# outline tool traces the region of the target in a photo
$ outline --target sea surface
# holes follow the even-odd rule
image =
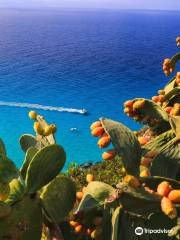
[[[70,162],[83,163],[89,161],[95,162],[101,160],[101,150],[96,146],[97,139],[90,136],[89,125],[101,116],[114,119],[122,122],[134,130],[139,128],[140,126],[124,115],[122,105],[125,100],[140,97],[149,98],[162,88],[167,81],[161,70],[162,60],[175,54],[177,50],[174,39],[180,34],[180,12],[156,11],[84,10],[50,9],[36,10],[0,9],[0,135],[6,144],[9,158],[15,161],[16,165],[20,166],[24,158],[24,154],[20,148],[18,140],[23,133],[33,133],[32,122],[27,115],[28,111],[34,108],[51,123],[56,123],[58,127],[57,139],[58,143],[63,145],[67,153],[67,167]],[[86,109],[88,112],[87,116],[81,113],[81,109]],[[76,127],[75,131],[69,130]]]

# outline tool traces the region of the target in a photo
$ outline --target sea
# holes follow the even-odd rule
[[[4,141],[7,148],[8,156],[19,168],[25,158],[19,144],[19,139],[22,134],[27,133],[33,134],[33,121],[28,118],[28,112],[33,109],[46,118],[49,123],[55,123],[58,127],[56,138],[58,143],[63,146],[67,154],[67,160],[65,168],[66,170],[71,162],[82,164],[88,162],[94,163],[101,161],[102,150],[97,147],[97,139],[91,136],[89,128],[90,124],[102,117],[110,118],[123,123],[133,130],[137,130],[141,127],[123,113],[123,102],[136,97],[152,98],[150,96],[156,95],[158,90],[163,88],[168,80],[162,72],[162,62],[164,58],[171,57],[178,51],[175,42],[175,38],[180,35],[180,12],[174,11],[118,10],[64,9],[0,9],[0,136]],[[83,114],[85,109],[88,114]]]

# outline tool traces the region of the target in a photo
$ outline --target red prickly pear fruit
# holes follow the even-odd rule
[[[149,166],[152,162],[152,158],[143,157],[141,161],[141,165],[145,167],[149,167]]]
[[[91,133],[93,136],[97,137],[101,137],[102,136],[104,132],[104,128],[102,127],[97,127],[93,129]]]
[[[167,113],[170,113],[172,109],[172,107],[166,107],[165,110]]]
[[[97,122],[92,123],[90,127],[91,130],[93,130],[93,129],[98,127],[102,127],[102,125],[100,121],[95,121]]]
[[[168,198],[174,203],[180,203],[180,190],[171,190],[169,194],[168,193]]]
[[[109,143],[110,145],[111,140],[109,136],[103,136],[105,137],[101,137],[98,142],[99,143],[97,143],[100,148],[104,148],[108,147]]]
[[[152,101],[156,103],[159,102],[159,96],[153,96],[152,99]]]
[[[170,184],[168,183],[170,182],[164,181],[160,183],[157,188],[157,193],[162,196],[167,196],[171,190],[172,188]]]
[[[133,107],[134,101],[130,100],[129,100],[125,102],[124,103],[124,107],[127,108],[132,108]]]
[[[115,150],[109,150],[105,152],[102,154],[102,159],[106,160],[110,160],[114,158],[116,154]]]
[[[163,197],[161,201],[161,208],[165,215],[169,216],[172,220],[173,219],[177,217],[177,211],[173,204],[171,200],[166,197]]]

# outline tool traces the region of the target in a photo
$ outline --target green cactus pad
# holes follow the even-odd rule
[[[64,150],[61,146],[54,144],[43,148],[37,152],[31,161],[27,170],[26,178],[25,180],[27,188],[28,193],[34,193],[47,184],[55,177],[57,176],[57,175],[63,167],[66,159],[66,154]]]
[[[170,62],[169,67],[173,69],[175,69],[176,64],[180,59],[180,53],[177,53],[177,54],[173,56],[170,60]]]
[[[152,194],[146,191],[145,190],[143,187],[139,188],[136,188],[136,189],[129,186],[128,185],[128,184],[120,182],[117,186],[121,193],[120,192],[120,196],[119,200],[120,202],[124,208],[124,209],[134,213],[140,214],[144,216],[153,212],[160,211],[160,197],[154,194]]]
[[[39,144],[40,144],[34,136],[29,134],[25,134],[23,135],[22,135],[19,141],[20,141],[20,145],[23,151],[25,152],[29,149],[27,148],[39,146]]]
[[[26,173],[29,165],[34,156],[38,151],[38,149],[34,147],[30,147],[26,152],[25,159],[21,168],[20,171],[22,177],[25,181],[26,175]]]
[[[0,183],[8,183],[14,178],[18,177],[18,172],[19,172],[16,167],[14,163],[10,160],[3,154],[0,154]]]
[[[22,199],[24,195],[25,191],[25,187],[22,182],[18,179],[13,179],[9,184],[10,190],[9,195],[6,201],[6,203],[11,204],[13,204],[18,201]]]
[[[118,155],[122,157],[122,160],[128,174],[137,175],[139,175],[139,167],[141,156],[141,147],[138,141],[138,140],[132,131],[121,123],[107,119],[101,119],[101,121],[106,132],[110,135],[112,143],[113,144]]]
[[[143,150],[142,155],[145,155],[148,151],[152,150],[157,151],[157,153],[161,151],[168,142],[175,138],[175,135],[173,131],[171,130],[170,130],[166,132],[161,134],[155,138],[154,138],[146,144],[143,146]]]
[[[151,189],[154,189],[152,190],[156,191],[159,184],[164,181],[169,182],[173,189],[179,189],[180,187],[180,181],[177,181],[173,179],[169,178],[162,177],[156,176],[152,176],[154,177],[143,177],[139,178],[139,179],[142,185],[144,182],[146,185],[147,186]]]
[[[164,88],[165,94],[165,95],[172,91],[175,87],[176,85],[176,77],[173,77],[166,85]]]
[[[26,197],[24,197],[22,201],[17,202],[16,204],[11,207],[12,209],[11,214],[9,215],[5,218],[1,218],[0,221],[0,239],[5,240],[3,239],[14,240],[40,240],[41,238],[42,224],[42,216],[39,199],[33,198],[33,199]]]
[[[164,146],[156,157],[153,159],[152,164],[150,169],[151,173],[151,175],[156,176],[160,176],[175,179],[180,179],[180,142],[175,138],[174,138]]]
[[[74,182],[68,177],[59,175],[45,187],[44,187],[43,191],[41,195],[42,203],[43,207],[50,218],[54,223],[59,223],[65,218],[73,207],[76,200],[76,188]]]
[[[97,181],[94,181],[89,183],[84,193],[84,195],[81,201],[77,210],[77,212],[85,211],[89,211],[88,210],[99,206],[104,204],[105,199],[109,197],[111,195],[115,193],[115,189],[109,185],[105,183]]]
[[[121,239],[119,238],[120,232],[121,231],[119,221],[120,215],[122,211],[123,207],[122,209],[122,206],[120,206],[116,208],[113,214],[112,219],[112,235],[111,240],[117,240]]]
[[[176,136],[176,137],[180,138],[180,116],[171,116],[170,119],[170,123],[173,131]]]
[[[0,219],[8,216],[9,215],[10,215],[12,208],[11,210],[11,206],[10,206],[6,203],[2,201],[0,201]]]
[[[164,95],[164,99],[167,100],[169,100],[173,97],[180,94],[180,87],[176,87],[174,88],[166,94]]]

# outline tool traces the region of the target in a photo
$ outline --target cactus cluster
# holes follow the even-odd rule
[[[20,169],[17,169],[14,163],[7,158],[5,147],[1,139],[0,156],[0,178],[1,182],[0,187],[0,239],[3,240],[33,240],[40,240],[41,238],[43,229],[48,229],[50,238],[61,236],[61,231],[57,225],[65,219],[74,206],[76,195],[76,188],[74,182],[68,177],[61,174],[60,173],[66,161],[66,154],[63,148],[56,143],[54,136],[56,129],[55,125],[48,125],[44,118],[33,111],[29,112],[29,117],[35,121],[34,128],[36,134],[35,136],[26,134],[20,138],[20,144],[22,149],[25,153],[25,159]]]
[[[180,239],[180,225],[179,221],[180,213],[180,130],[180,101],[179,78],[179,71],[162,90],[158,91],[158,96],[154,96],[151,100],[140,98],[129,100],[124,103],[124,112],[135,120],[147,126],[140,131],[134,132],[121,123],[110,119],[102,118],[92,124],[90,128],[91,134],[95,137],[99,137],[98,146],[103,149],[109,147],[110,143],[113,145],[114,149],[108,149],[102,155],[103,160],[113,161],[116,155],[122,160],[126,175],[119,179],[119,183],[115,186],[111,186],[102,182],[96,181],[93,177],[86,187],[82,188],[81,192],[77,192],[77,208],[70,224],[76,231],[76,227],[79,226],[77,233],[80,239],[111,240],[124,240],[141,239],[135,233],[136,227],[151,229],[165,228],[169,230],[169,233],[155,234],[150,235],[146,234],[142,235],[142,239]],[[172,59],[166,59],[163,64],[163,71],[168,76],[174,71],[176,62],[180,59],[180,54],[176,54]],[[180,42],[178,37],[176,41],[178,47]],[[95,223],[97,219],[98,224]]]

